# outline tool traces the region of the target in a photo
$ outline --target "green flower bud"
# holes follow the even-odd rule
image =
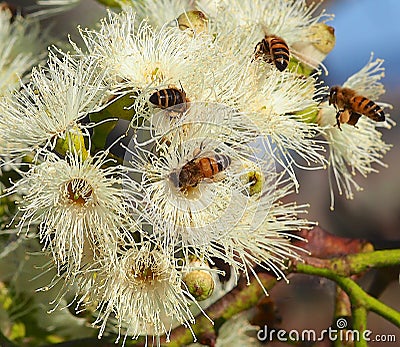
[[[187,29],[191,29],[192,32],[197,34],[202,32],[206,32],[208,29],[208,20],[206,16],[203,12],[196,10],[192,10],[194,11],[190,11],[182,13],[177,19],[179,29],[183,31]]]
[[[97,0],[97,2],[106,6],[113,7],[117,7],[121,8],[123,4],[124,5],[127,5],[131,2],[128,0]]]
[[[298,73],[307,76],[325,59],[327,55],[335,46],[335,41],[334,28],[323,23],[317,23],[312,26],[306,42],[297,42],[292,46],[298,53],[299,51],[301,57],[304,57],[304,61],[300,62],[292,56],[290,60],[289,68],[293,69]]]
[[[184,275],[183,280],[187,287],[190,293],[197,301],[201,301],[207,299],[212,295],[215,285],[214,279],[213,278],[209,271],[203,270],[194,270]]]
[[[317,106],[311,106],[301,111],[296,112],[296,115],[300,117],[303,122],[308,123],[316,123],[318,122],[318,118],[319,110]]]
[[[265,179],[261,171],[255,169],[249,171],[244,175],[242,177],[242,181],[247,187],[248,192],[250,196],[252,196],[256,194],[261,193]]]
[[[65,138],[58,138],[56,143],[55,150],[58,153],[64,156],[68,153],[80,153],[82,160],[84,160],[88,157],[88,153],[86,149],[83,135],[81,131],[78,127],[76,127],[65,133]]]

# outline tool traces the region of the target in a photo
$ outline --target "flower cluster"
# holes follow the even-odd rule
[[[166,336],[167,341],[173,327],[180,324],[189,328],[195,321],[192,307],[202,310],[197,303],[213,294],[216,276],[224,271],[216,265],[221,262],[230,267],[233,278],[257,276],[256,268],[274,273],[277,277],[286,279],[284,271],[290,259],[301,260],[301,250],[291,243],[295,231],[312,228],[313,223],[302,218],[307,206],[290,201],[288,196],[300,188],[297,170],[329,167],[341,191],[352,197],[352,186],[359,188],[351,176],[355,170],[366,176],[389,148],[382,140],[373,112],[381,110],[375,102],[384,90],[379,80],[382,69],[380,60],[373,60],[343,85],[368,100],[364,110],[356,109],[351,100],[341,101],[328,93],[321,80],[323,69],[321,62],[334,45],[333,29],[325,23],[331,16],[302,1],[202,1],[153,0],[144,2],[121,2],[122,12],[109,12],[96,29],[79,28],[81,43],[71,41],[72,50],[67,53],[57,48],[50,48],[46,66],[33,67],[29,82],[21,83],[21,88],[0,99],[0,134],[3,165],[13,162],[19,178],[6,190],[6,194],[20,197],[14,222],[19,233],[34,232],[58,273],[46,290],[62,280],[63,284],[55,302],[56,306],[73,291],[71,306],[93,313],[93,326],[99,326],[99,338],[107,331],[136,339],[141,335]],[[345,112],[364,115],[359,122],[341,122]],[[47,1],[52,6],[63,1]],[[327,159],[324,145],[329,147]]]

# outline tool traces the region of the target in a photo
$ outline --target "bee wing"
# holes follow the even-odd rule
[[[350,117],[348,121],[347,120],[347,124],[355,126],[359,119],[362,115],[358,113],[354,112],[351,112],[350,115]]]

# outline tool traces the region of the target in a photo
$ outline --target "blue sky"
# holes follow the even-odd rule
[[[327,13],[335,13],[335,19],[327,23],[335,28],[336,40],[336,45],[334,49],[328,56],[325,62],[330,72],[328,78],[330,84],[340,84],[355,72],[364,66],[369,58],[372,50],[376,58],[382,58],[385,60],[386,76],[384,80],[385,87],[394,86],[399,87],[400,83],[400,0],[343,0],[341,1],[334,1],[327,8]]]

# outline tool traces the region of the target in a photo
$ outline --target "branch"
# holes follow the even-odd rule
[[[347,323],[352,318],[352,314],[350,298],[348,296],[339,286],[336,286],[335,304],[334,315],[334,320],[337,326],[338,319],[346,319]],[[333,347],[354,347],[353,341],[343,341],[340,339],[335,339],[333,342]]]
[[[344,277],[333,270],[329,268],[321,268],[305,263],[296,263],[292,270],[294,272],[319,276],[330,279],[337,283],[349,296],[353,308],[363,307],[366,309],[374,312],[391,322],[398,327],[400,327],[400,312],[396,311],[368,294],[355,282],[351,278]],[[393,256],[396,252],[386,251],[371,252],[373,253],[388,252]],[[382,260],[379,254],[377,259]],[[400,254],[400,250],[395,250],[399,254]],[[369,255],[367,253],[359,255]],[[400,257],[396,259],[399,261]],[[335,259],[333,263],[337,262]]]
[[[367,309],[363,306],[356,306],[358,307],[353,307],[352,312],[353,324],[352,328],[357,331],[361,334],[362,333],[366,330],[367,326],[367,313],[368,313]],[[354,341],[354,347],[368,347],[367,342],[365,338],[359,338]]]
[[[357,253],[372,250],[372,245],[365,241],[336,237],[325,232],[318,227],[314,234],[308,233],[311,240],[306,246],[313,254],[321,255],[336,256],[336,258],[326,259],[311,257],[305,257],[304,262],[293,262],[287,272],[301,273],[323,277],[333,280],[348,295],[351,305],[354,326],[361,334],[366,328],[366,313],[370,311],[374,312],[400,327],[400,313],[389,307],[365,292],[358,284],[348,277],[356,274],[360,274],[371,268],[389,267],[400,263],[400,249]],[[161,337],[161,346],[180,347],[192,343],[194,339],[193,334],[197,337],[200,343],[213,347],[216,343],[217,333],[220,326],[236,314],[255,306],[264,293],[263,289],[258,281],[269,291],[276,283],[276,278],[266,273],[260,272],[257,279],[252,277],[249,286],[242,280],[239,285],[212,305],[205,311],[207,315],[214,322],[213,326],[208,318],[201,314],[196,317],[196,324],[189,329],[182,326],[173,329],[170,335],[170,342],[167,342],[165,336]],[[99,340],[95,338],[61,343],[50,347],[57,347],[81,346],[92,347],[108,347],[114,344],[110,336],[106,339]],[[146,345],[144,337],[137,340],[126,340],[126,346],[133,346],[142,347]],[[318,251],[318,245],[322,245],[324,250],[328,243],[332,248],[328,253]],[[365,347],[365,341],[359,341],[354,347]],[[323,242],[328,238],[329,242]]]
[[[339,276],[343,276],[347,277],[353,275],[362,273],[372,268],[388,267],[398,265],[400,262],[400,249],[396,249],[392,250],[385,250],[353,254],[331,259],[324,259],[309,257],[303,257],[306,264],[319,268],[324,268],[327,273],[334,273]]]

